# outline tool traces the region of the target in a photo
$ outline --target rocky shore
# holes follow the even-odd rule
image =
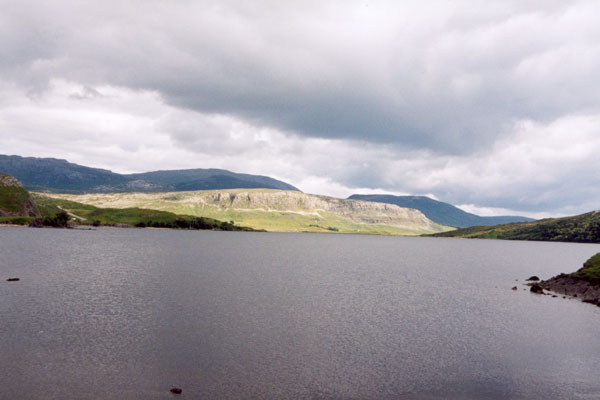
[[[543,293],[543,289],[563,295],[581,299],[584,302],[594,304],[600,307],[600,252],[586,261],[581,269],[571,274],[561,274],[549,279],[532,285],[531,291],[537,293]]]
[[[595,285],[584,279],[572,275],[574,274],[562,274],[541,282],[537,284],[544,289],[555,293],[580,299],[584,302],[594,304],[600,306],[600,285]]]

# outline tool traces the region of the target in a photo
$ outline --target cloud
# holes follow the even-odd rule
[[[596,42],[600,29],[593,17],[598,8],[595,2],[515,2],[489,3],[435,1],[427,5],[420,2],[310,2],[277,4],[270,1],[241,6],[238,2],[150,3],[109,1],[92,5],[70,3],[8,7],[6,21],[14,39],[4,63],[4,70],[20,71],[25,84],[39,83],[44,78],[57,78],[114,85],[154,91],[172,105],[201,112],[229,114],[254,123],[313,137],[356,139],[430,149],[438,153],[464,153],[489,145],[516,120],[529,119],[545,121],[583,109],[597,110],[597,82],[600,50]]]
[[[600,60],[598,4],[592,1],[437,2],[350,1],[260,2],[82,2],[5,1],[0,19],[0,137],[5,153],[59,157],[123,172],[170,168],[215,167],[274,176],[311,191],[341,195],[360,190],[433,195],[447,202],[516,210],[566,213],[598,208],[595,184],[598,178],[598,102]]]
[[[513,210],[505,208],[486,207],[482,207],[471,204],[460,204],[455,206],[467,212],[482,216],[515,216],[513,215],[525,216],[536,219],[551,218],[561,217],[566,216],[562,214],[543,212],[537,212],[525,211]]]

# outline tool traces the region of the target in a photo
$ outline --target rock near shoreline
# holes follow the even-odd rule
[[[600,285],[596,285],[591,283],[587,280],[567,274],[562,274],[541,282],[538,284],[544,289],[567,296],[579,298],[584,302],[594,304],[600,306]]]

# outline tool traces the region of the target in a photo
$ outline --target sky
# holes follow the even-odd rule
[[[600,2],[540,0],[522,1],[378,1],[282,1],[54,1],[0,0],[0,154],[61,158],[80,164],[126,173],[164,169],[219,168],[274,177],[294,185],[306,192],[342,197],[355,193],[381,193],[427,195],[482,215],[517,214],[538,217],[570,215],[600,209]]]

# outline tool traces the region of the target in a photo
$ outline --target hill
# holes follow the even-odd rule
[[[284,182],[265,176],[242,174],[220,169],[195,169],[164,171],[157,171],[133,174],[119,174],[111,171],[74,164],[64,160],[49,158],[40,158],[0,155],[0,171],[13,176],[20,180],[26,189],[38,191],[78,193],[146,192],[158,192],[242,188],[264,188],[299,191],[295,187]]]
[[[594,211],[588,213],[575,216],[560,218],[550,218],[537,221],[522,223],[516,223],[494,226],[480,226],[467,228],[433,235],[433,236],[450,237],[503,239],[518,240],[559,241],[567,242],[600,243],[600,211]]]
[[[46,226],[59,227],[68,227],[73,224],[114,225],[125,225],[143,227],[152,227],[186,229],[239,230],[254,230],[249,228],[235,225],[230,222],[223,222],[209,218],[181,215],[168,212],[135,208],[123,209],[104,209],[59,199],[54,199],[38,194],[33,196],[25,190],[17,179],[8,175],[0,174],[0,223],[16,225],[28,225],[38,227]]]
[[[484,217],[466,212],[448,203],[434,200],[424,196],[405,196],[383,195],[366,195],[354,194],[348,198],[353,199],[393,204],[403,207],[413,208],[419,210],[430,219],[435,222],[443,225],[461,228],[480,225],[496,225],[517,222],[524,222],[533,221],[533,219],[519,216],[504,216]]]
[[[169,212],[156,210],[136,208],[101,208],[62,199],[56,199],[38,194],[34,198],[39,208],[43,212],[44,218],[40,220],[41,225],[50,226],[58,226],[54,223],[60,213],[66,213],[70,224],[78,224],[100,226],[122,226],[143,227],[206,230],[249,231],[253,229],[209,218],[184,215],[179,215]]]
[[[233,190],[219,190],[161,193],[125,193],[76,195],[70,194],[47,194],[52,197],[101,207],[118,208],[130,208],[134,207],[172,212],[181,215],[203,216],[221,220],[232,221],[240,225],[272,231],[300,231],[323,232],[358,233],[398,235],[415,235],[445,231],[451,228],[433,222],[419,211],[388,204],[334,198],[289,191],[262,189],[237,189]]]
[[[34,217],[40,215],[29,193],[22,186],[18,180],[11,176],[3,174],[0,174],[0,217]]]

